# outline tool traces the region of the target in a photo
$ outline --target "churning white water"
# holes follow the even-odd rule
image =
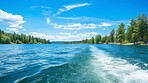
[[[112,57],[104,51],[99,49],[94,46],[90,46],[92,52],[92,56],[95,58],[92,60],[91,61],[92,65],[94,68],[94,72],[100,76],[101,78],[102,76],[104,80],[102,80],[102,82],[106,82],[110,83],[114,82],[121,83],[148,83],[148,70],[143,70],[138,66],[135,64],[133,65],[131,64],[126,60],[119,58]]]

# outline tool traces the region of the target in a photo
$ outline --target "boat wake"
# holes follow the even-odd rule
[[[106,51],[100,50],[96,47],[94,46],[90,46],[91,52],[92,50],[92,56],[95,58],[91,60],[91,64],[94,68],[94,72],[99,75],[100,78],[101,76],[103,80],[104,78],[103,82],[107,82],[110,83],[114,82],[129,83],[148,83],[148,70],[144,70],[140,68],[140,67],[135,64],[134,65],[129,63],[128,61],[123,59],[119,58],[112,57],[105,52]]]

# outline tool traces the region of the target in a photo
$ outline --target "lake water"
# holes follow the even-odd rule
[[[61,82],[68,83],[99,83],[148,83],[148,46],[132,46],[114,45],[110,45],[100,44],[96,45],[88,44],[18,44],[2,45],[1,43],[0,48],[0,83],[11,83],[15,82],[20,83],[61,83]]]

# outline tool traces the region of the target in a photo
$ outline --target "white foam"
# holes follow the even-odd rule
[[[137,65],[133,65],[128,62],[129,61],[123,60],[125,59],[111,57],[108,55],[102,50],[100,50],[94,46],[91,46],[91,51],[93,52],[92,56],[94,56],[94,60],[92,60],[92,66],[96,67],[95,68],[94,71],[100,75],[100,74],[105,77],[103,78],[109,81],[109,82],[113,82],[112,80],[107,78],[108,75],[112,75],[113,76],[121,82],[126,83],[148,83],[148,70],[143,70],[139,67]]]

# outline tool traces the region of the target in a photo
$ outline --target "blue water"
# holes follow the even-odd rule
[[[69,83],[148,83],[148,46],[132,46],[114,45],[110,45],[100,44],[96,45],[88,44],[18,44],[2,45],[1,43],[0,48],[0,83],[15,83],[13,82],[20,83],[62,83],[60,82]]]

